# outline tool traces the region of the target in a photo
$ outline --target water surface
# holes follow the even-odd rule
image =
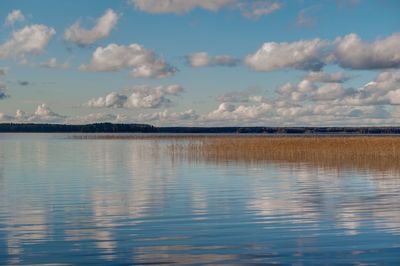
[[[165,150],[169,140],[129,139],[72,139],[63,134],[0,134],[0,265],[30,265],[34,264],[89,265],[214,264],[245,265],[286,264],[306,265],[315,264],[335,264],[372,265],[377,264],[400,265],[400,178],[398,171],[379,171],[320,167],[304,163],[298,164],[279,162],[244,164],[233,162],[215,163],[172,156]]]

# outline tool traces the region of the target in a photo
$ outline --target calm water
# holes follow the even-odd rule
[[[40,264],[73,265],[214,264],[291,264],[302,265],[335,263],[361,265],[385,264],[400,265],[400,173],[336,169],[326,169],[304,165],[277,164],[247,165],[232,163],[217,164],[173,158],[163,150],[169,141],[131,140],[70,140],[64,135],[13,135],[1,134],[0,139],[0,265],[25,265]]]

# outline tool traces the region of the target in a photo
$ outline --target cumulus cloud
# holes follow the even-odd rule
[[[128,98],[128,96],[122,95],[115,92],[110,93],[104,97],[96,98],[90,100],[85,104],[89,107],[100,108],[123,108]]]
[[[221,103],[217,109],[209,113],[202,116],[202,121],[236,121],[247,122],[251,120],[256,119],[262,115],[267,115],[267,112],[271,110],[272,105],[265,103],[254,105],[246,106],[248,105],[242,105],[236,106],[232,104],[228,103]]]
[[[12,10],[7,16],[5,20],[5,25],[12,25],[17,22],[20,22],[25,20],[25,17],[21,11],[22,10],[17,9],[16,10]]]
[[[98,40],[108,37],[110,33],[117,23],[119,18],[119,15],[111,9],[107,9],[103,16],[99,17],[96,21],[96,23],[93,28],[89,29],[85,29],[81,27],[80,22],[76,22],[65,30],[64,35],[64,40],[75,43],[79,45],[84,45],[82,46],[88,45],[94,43]]]
[[[23,56],[26,54],[32,54],[36,55],[42,53],[55,33],[55,29],[42,25],[34,24],[36,25],[27,26],[18,31],[13,32],[9,40],[4,43],[0,45],[0,59],[8,58],[18,56]]]
[[[28,122],[32,122],[51,123],[60,122],[64,120],[65,116],[60,115],[54,112],[45,104],[40,104],[36,109],[33,115],[29,116],[27,119]]]
[[[291,83],[287,83],[282,85],[278,87],[276,91],[282,100],[289,100],[294,102],[311,101],[326,101],[342,99],[345,96],[352,95],[354,92],[354,90],[350,88],[344,88],[342,84],[344,77],[338,73],[310,72],[305,78],[295,85]]]
[[[44,68],[57,69],[67,69],[69,68],[69,64],[66,62],[62,63],[58,63],[56,58],[52,57],[53,58],[50,58],[46,61],[41,63],[40,66]]]
[[[258,71],[270,71],[285,68],[293,68],[297,69],[318,71],[322,69],[325,64],[327,54],[325,54],[324,49],[330,43],[328,42],[317,38],[310,40],[304,40],[291,43],[284,42],[282,43],[270,42],[264,43],[260,49],[253,54],[246,56],[245,63],[252,68]]]
[[[235,10],[239,10],[242,14],[244,16],[251,18],[257,18],[271,13],[281,9],[282,5],[278,1],[258,0],[170,0],[166,1],[154,0],[128,0],[137,10],[155,14],[171,13],[180,14],[189,12],[194,9],[198,8],[210,11],[215,12],[222,8],[229,8]]]
[[[269,71],[292,68],[303,70],[319,71],[327,64],[337,64],[344,68],[355,69],[375,69],[400,68],[400,34],[396,33],[388,37],[369,43],[364,41],[356,34],[352,33],[343,37],[340,37],[333,41],[323,40],[318,39],[304,40],[289,43],[287,42],[280,43],[272,42],[266,42],[253,54],[247,55],[245,62],[249,67],[257,71]]]
[[[184,90],[181,86],[177,85],[171,85],[167,86],[159,86],[155,87],[145,86],[139,86],[132,89],[132,93],[129,95],[125,95],[114,92],[109,94],[104,97],[97,98],[89,100],[85,105],[89,107],[96,108],[127,108],[131,109],[136,108],[157,108],[169,106],[172,102],[168,96],[179,96]]]
[[[345,36],[345,37],[336,39],[336,46],[337,48],[335,54],[339,65],[345,68],[356,69],[373,69],[396,68],[400,68],[400,33],[396,33],[388,37],[369,43],[362,41],[359,36],[353,33]]]
[[[155,54],[153,50],[148,49],[138,44],[132,44],[127,46],[114,44],[111,44],[105,47],[98,47],[93,54],[89,65],[81,65],[80,68],[83,71],[116,71],[127,68],[132,68],[131,75],[138,78],[161,78],[173,75],[177,70]]]
[[[236,66],[239,62],[239,60],[230,56],[226,55],[212,56],[209,55],[205,52],[197,52],[199,53],[194,53],[187,56],[186,55],[186,60],[187,64],[193,67],[198,67],[219,66],[230,66],[228,67]]]

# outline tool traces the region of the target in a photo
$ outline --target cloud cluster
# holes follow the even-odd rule
[[[153,50],[148,49],[138,44],[132,44],[127,46],[114,44],[111,44],[105,47],[98,47],[93,53],[90,64],[80,66],[80,70],[85,71],[116,71],[127,68],[132,68],[131,75],[138,78],[161,78],[173,75],[177,70],[155,54]]]
[[[16,112],[15,116],[4,115],[4,117],[2,121],[22,123],[61,123],[65,120],[66,116],[63,116],[56,113],[51,110],[45,103],[38,105],[35,111],[31,114],[27,114],[23,111],[18,109]]]
[[[186,61],[189,66],[194,67],[198,67],[219,66],[230,66],[228,67],[236,66],[239,62],[239,60],[230,56],[226,55],[211,56],[207,54],[209,53],[203,52],[197,52],[199,53],[194,53],[187,56],[186,57]]]
[[[7,16],[5,20],[5,25],[12,25],[17,22],[20,22],[25,20],[25,17],[21,11],[22,10],[16,9],[14,10],[12,10]]]
[[[79,21],[76,22],[65,30],[64,35],[65,40],[76,44],[85,46],[94,43],[99,40],[108,37],[110,33],[117,23],[119,18],[119,16],[116,12],[111,9],[107,9],[104,14],[104,15],[100,17],[96,20],[96,24],[90,29],[82,28]]]
[[[286,83],[278,88],[276,98],[258,102],[242,101],[239,105],[234,102],[228,102],[229,98],[225,97],[226,102],[222,102],[217,109],[201,116],[198,120],[207,123],[218,123],[222,122],[239,125],[247,124],[270,125],[349,125],[369,125],[373,124],[398,125],[400,98],[400,71],[387,71],[381,73],[372,81],[356,89],[344,87],[338,73],[310,73],[297,84]],[[247,98],[251,97],[248,92],[244,93]],[[230,98],[233,100],[238,102],[236,98]]]
[[[379,74],[371,81],[356,89],[347,87],[343,83],[335,82],[324,77],[336,77],[338,73],[320,73],[316,79],[314,73],[310,73],[302,80],[296,84],[288,83],[278,87],[276,96],[269,98],[263,96],[260,90],[253,89],[224,95],[219,98],[220,102],[216,109],[200,114],[192,109],[179,112],[167,110],[140,114],[134,117],[118,114],[97,113],[72,117],[65,117],[54,112],[45,104],[39,105],[34,113],[28,115],[22,111],[18,110],[15,116],[0,114],[0,121],[55,123],[70,123],[117,122],[124,123],[141,122],[159,125],[167,124],[182,125],[199,125],[216,126],[225,125],[250,126],[254,125],[273,126],[343,126],[390,125],[394,126],[400,124],[400,71],[386,71]],[[112,93],[104,97],[89,101],[88,106],[97,107],[120,108],[145,108],[168,107],[171,101],[165,97],[180,95],[183,89],[178,85],[150,87],[143,86],[134,88],[131,95]]]
[[[248,66],[257,71],[268,71],[291,68],[305,70],[319,71],[327,64],[337,64],[344,68],[355,69],[379,69],[396,68],[400,67],[400,34],[396,33],[385,38],[376,40],[370,43],[362,41],[357,34],[352,33],[332,41],[317,39],[303,40],[290,43],[286,42],[281,43],[271,42],[264,43],[261,48],[254,53],[247,56],[245,62]]]
[[[181,14],[189,12],[192,10],[197,8],[215,12],[222,8],[229,8],[239,10],[242,14],[244,16],[251,18],[258,18],[276,11],[280,9],[282,6],[279,1],[259,0],[170,0],[166,1],[154,0],[128,0],[136,9],[144,12],[156,14],[169,13]]]
[[[156,86],[158,87],[142,86],[136,87],[131,90],[133,92],[129,96],[121,94],[114,92],[110,93],[104,97],[97,98],[89,100],[85,105],[86,106],[94,108],[126,108],[130,109],[137,108],[156,108],[165,107],[169,106],[172,102],[167,96],[179,96],[184,90],[181,86],[177,85],[170,85],[168,86]]]
[[[49,42],[56,32],[53,28],[48,27],[44,25],[33,25],[27,26],[17,31],[13,32],[10,38],[4,43],[0,45],[0,59],[20,56],[22,57],[27,54],[32,54],[36,55],[42,53],[47,46]]]

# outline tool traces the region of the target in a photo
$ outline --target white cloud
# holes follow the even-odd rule
[[[127,96],[119,94],[115,92],[110,93],[104,97],[96,98],[98,99],[93,99],[89,100],[86,104],[88,107],[99,108],[123,108],[128,98]]]
[[[358,69],[372,69],[395,68],[400,68],[400,33],[396,33],[388,37],[369,43],[362,41],[358,35],[353,33],[337,39],[336,44],[337,48],[335,53],[339,65],[345,68]]]
[[[56,69],[65,69],[69,68],[69,64],[66,62],[62,63],[58,63],[56,58],[52,57],[53,58],[50,58],[46,61],[41,63],[40,66],[45,68]]]
[[[36,25],[27,26],[18,31],[12,33],[11,38],[0,46],[0,59],[18,56],[23,56],[26,54],[32,54],[36,55],[42,53],[55,33],[55,29],[42,25],[34,24]]]
[[[16,112],[15,116],[7,116],[9,121],[11,122],[24,123],[63,123],[66,117],[58,114],[54,112],[45,104],[42,104],[38,105],[34,113],[32,114],[28,114],[23,111],[19,109]]]
[[[28,122],[32,122],[49,123],[62,122],[65,118],[65,116],[62,116],[54,112],[45,104],[39,104],[33,115],[29,116],[27,119]]]
[[[205,9],[211,11],[216,11],[223,7],[231,4],[235,2],[235,0],[169,0],[165,1],[155,0],[128,0],[137,9],[145,12],[152,13],[185,13],[191,11],[192,9],[199,8]]]
[[[262,16],[270,14],[277,11],[282,8],[282,4],[278,2],[274,1],[262,0],[255,0],[251,1],[247,0],[248,1],[238,1],[237,5],[238,7],[241,11],[243,15],[249,18],[258,18]]]
[[[93,43],[101,39],[108,37],[110,33],[117,23],[119,18],[119,15],[111,9],[107,9],[104,14],[104,15],[98,18],[94,27],[90,29],[86,29],[82,28],[79,22],[76,22],[65,30],[64,35],[64,39],[70,42],[75,43],[79,45],[88,45]]]
[[[20,22],[25,20],[25,17],[21,11],[22,10],[17,9],[16,10],[12,10],[7,16],[5,20],[5,25],[12,25],[17,22]]]
[[[272,107],[269,103],[263,103],[249,106],[243,105],[236,106],[229,103],[221,103],[217,109],[209,113],[202,116],[200,120],[207,121],[236,121],[247,122],[250,120],[256,119],[262,115],[266,115],[268,111],[270,111]]]
[[[157,108],[165,106],[169,106],[172,101],[166,96],[177,96],[185,90],[181,86],[177,85],[171,85],[169,86],[165,86],[151,87],[145,86],[133,89],[133,93],[128,97],[126,104],[126,108]]]
[[[281,9],[282,5],[278,1],[260,0],[169,0],[165,1],[155,0],[129,0],[130,3],[138,10],[154,14],[173,13],[178,14],[187,13],[197,8],[215,12],[223,8],[229,8],[235,10],[239,10],[242,14],[244,16],[251,18],[257,18],[274,12]]]
[[[193,67],[199,67],[218,66],[236,66],[239,62],[239,60],[227,55],[211,56],[209,55],[205,52],[197,52],[199,53],[194,53],[187,56],[186,57],[187,64]]]
[[[245,60],[246,64],[255,70],[260,71],[270,71],[285,68],[292,68],[304,70],[320,71],[325,64],[327,54],[324,53],[324,49],[329,43],[326,41],[321,40],[317,38],[317,39],[299,41],[291,43],[284,42],[282,43],[270,42],[264,43],[262,47],[255,53],[247,56]]]
[[[292,68],[296,69],[305,70],[319,71],[327,64],[337,64],[344,68],[355,69],[377,69],[400,68],[400,33],[395,33],[390,36],[370,43],[362,41],[357,34],[352,33],[343,37],[340,37],[333,41],[323,40],[318,39],[304,40],[289,43],[287,42],[280,43],[272,42],[266,42],[253,54],[247,55],[245,62],[249,67],[257,71],[269,71]]]
[[[169,106],[172,102],[167,96],[179,96],[184,90],[181,86],[177,85],[170,85],[168,86],[156,86],[158,87],[142,86],[136,87],[131,90],[132,94],[128,96],[113,92],[109,94],[104,97],[97,98],[89,100],[85,105],[89,107],[96,108],[126,108],[130,109],[137,108],[157,108]]]
[[[131,74],[133,77],[144,78],[161,78],[173,75],[176,71],[176,69],[157,56],[153,51],[138,44],[132,44],[128,46],[113,44],[111,44],[105,47],[98,47],[93,54],[90,64],[86,65],[81,65],[80,69],[84,71],[115,71],[127,68],[132,68]]]

